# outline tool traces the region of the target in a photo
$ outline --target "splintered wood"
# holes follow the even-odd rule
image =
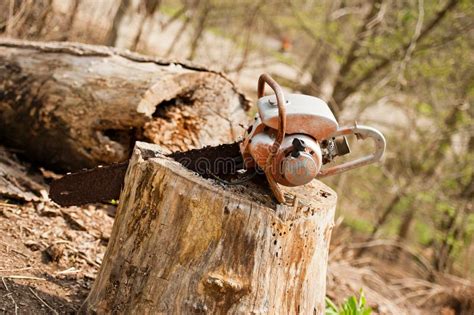
[[[292,201],[284,205],[270,204],[244,190],[230,189],[189,171],[180,164],[160,154],[160,147],[138,142],[134,150],[127,174],[108,248],[98,276],[88,297],[81,309],[82,313],[173,314],[196,313],[223,314],[308,314],[324,312],[328,250],[336,202],[336,194],[322,183],[315,181],[310,185],[285,191]]]

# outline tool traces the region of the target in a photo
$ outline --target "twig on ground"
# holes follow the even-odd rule
[[[101,265],[91,259],[87,254],[81,251],[80,252],[79,250],[78,255],[82,258],[88,263],[93,266],[97,267],[101,267],[99,266]]]
[[[5,288],[8,293],[10,291],[5,281],[4,277],[2,277],[2,281]]]
[[[49,305],[42,299],[40,298],[32,288],[29,288],[29,289],[36,298],[40,301],[55,314],[58,315],[59,313],[53,308]]]
[[[21,252],[14,249],[11,249],[11,251],[20,255],[24,257],[29,258],[29,256]]]
[[[0,272],[10,272],[23,271],[32,269],[34,267],[23,267],[25,268],[9,269],[0,269]]]
[[[3,278],[10,279],[28,280],[46,281],[46,279],[37,277],[30,276],[14,275],[9,275],[7,276],[2,276],[2,280]]]
[[[77,273],[81,272],[81,270],[74,268],[76,267],[73,267],[69,268],[65,270],[56,272],[55,274],[58,275],[65,275]]]
[[[0,206],[8,208],[18,208],[19,206],[14,204],[4,203],[5,202],[0,202]]]
[[[6,295],[7,296],[11,299],[14,304],[15,310],[15,315],[18,315],[18,309],[19,309],[17,304],[14,298],[13,297],[11,292]]]

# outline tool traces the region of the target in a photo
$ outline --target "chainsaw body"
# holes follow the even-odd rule
[[[284,95],[279,86],[267,75],[261,75],[259,82],[258,112],[253,123],[248,129],[240,146],[246,169],[259,168],[264,170],[268,179],[285,186],[297,186],[309,183],[312,179],[336,174],[378,161],[383,155],[385,148],[385,140],[382,134],[374,128],[358,125],[340,127],[329,107],[324,101],[316,97],[298,94],[290,94]],[[372,154],[335,166],[324,168],[323,165],[332,161],[334,157],[349,154],[350,150],[345,136],[355,134],[358,139],[372,138],[375,143],[375,149]],[[263,96],[263,87],[266,82],[275,90],[275,95]],[[278,200],[277,185],[271,185]]]
[[[385,150],[385,140],[382,134],[374,128],[355,124],[350,126],[340,126],[326,103],[321,99],[307,95],[293,94],[284,95],[280,86],[267,74],[262,74],[258,82],[258,112],[253,123],[245,134],[242,141],[213,147],[208,147],[182,152],[173,152],[167,156],[184,165],[189,169],[207,178],[211,177],[225,184],[241,184],[252,178],[259,170],[263,170],[273,193],[278,202],[283,203],[285,199],[278,185],[297,186],[306,184],[315,178],[333,175],[380,160]],[[94,202],[101,202],[119,198],[128,163],[126,162],[70,174],[52,182],[50,186],[50,195],[53,200],[64,206],[79,205]],[[350,150],[345,136],[352,134],[359,139],[371,138],[375,144],[375,150],[369,155],[340,164],[328,167],[324,165],[333,161],[335,157],[349,154]],[[240,174],[243,166],[247,171],[254,170],[250,175],[240,180],[230,182],[219,177]],[[275,95],[264,96],[264,88],[267,83],[273,90]],[[232,160],[233,164],[230,168],[220,163],[224,159]],[[208,161],[203,168],[202,161]]]

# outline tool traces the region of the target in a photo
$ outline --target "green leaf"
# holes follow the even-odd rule
[[[331,310],[337,313],[338,311],[338,309],[336,305],[327,297],[325,298],[326,306],[326,310],[330,309]],[[326,312],[327,314],[327,311]]]
[[[357,309],[358,309],[357,305],[357,301],[355,297],[353,296],[352,296],[348,299],[347,303],[349,314],[357,315]]]
[[[349,297],[343,304],[338,307],[330,299],[326,297],[325,302],[326,300],[326,309],[325,314],[328,315],[369,315],[372,313],[372,309],[366,306],[367,301],[364,292],[360,290],[358,299],[354,296]]]

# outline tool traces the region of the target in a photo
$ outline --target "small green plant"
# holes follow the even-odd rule
[[[325,314],[328,315],[369,315],[372,313],[372,309],[366,305],[366,299],[362,289],[359,294],[359,300],[354,296],[349,297],[343,304],[338,306],[326,296],[326,309]]]

